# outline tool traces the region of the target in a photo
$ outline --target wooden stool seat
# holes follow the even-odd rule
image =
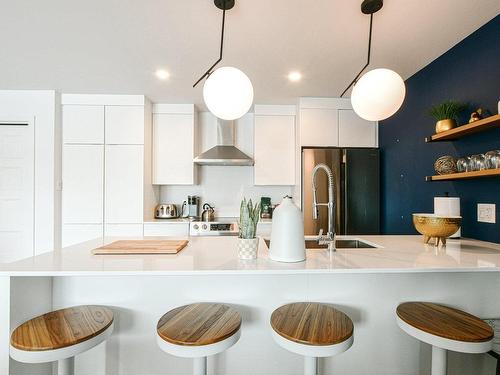
[[[114,318],[113,313],[108,307],[93,305],[86,305],[67,308],[47,313],[29,320],[15,329],[11,335],[10,350],[10,356],[17,361],[27,363],[43,363],[58,361],[58,375],[72,375],[74,371],[74,356],[84,352],[103,342],[112,335]]]
[[[18,327],[14,330],[11,336],[11,345],[18,349],[28,351],[41,351],[58,349],[74,345],[87,340],[98,335],[107,329],[113,323],[113,312],[108,308],[101,306],[86,305],[67,308],[47,313],[29,320]]]
[[[223,352],[233,346],[240,338],[241,317],[238,311],[226,305],[218,303],[196,303],[175,308],[163,315],[157,325],[157,345],[165,352],[180,357],[193,358],[194,362],[193,374],[198,375],[207,375],[207,357]]]
[[[400,319],[417,329],[424,331],[432,335],[438,336],[446,339],[464,342],[487,342],[493,340],[493,330],[487,323],[475,316],[460,310],[445,306],[433,303],[421,302],[408,302],[402,304],[397,307],[397,314]]]
[[[346,351],[352,346],[354,326],[350,318],[342,312],[327,304],[305,302],[303,303],[292,303],[280,307],[273,312],[270,319],[273,337],[277,344],[289,351],[304,356],[304,374],[309,375],[316,375],[318,370],[318,357],[329,357]]]
[[[398,306],[396,310],[397,322],[400,328],[411,336],[432,346],[432,358],[431,375],[445,375],[447,371],[447,350],[465,353],[485,353],[491,350],[494,335],[491,327],[484,321],[472,315],[457,309],[433,303],[423,302],[407,302]]]
[[[345,314],[329,305],[317,303],[293,303],[282,306],[274,311],[271,316],[271,326],[275,332],[287,339],[297,343],[319,346],[334,345],[345,341],[353,335],[353,324],[350,318]]]
[[[162,316],[157,325],[157,333],[163,339],[173,344],[189,346],[199,346],[213,344],[223,340],[233,335],[240,329],[241,323],[241,318],[239,313],[234,309],[226,305],[218,303],[197,303],[176,308],[168,312]]]

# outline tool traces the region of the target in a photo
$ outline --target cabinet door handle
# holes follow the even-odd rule
[[[14,122],[0,122],[0,126],[26,126],[30,125],[28,123]]]

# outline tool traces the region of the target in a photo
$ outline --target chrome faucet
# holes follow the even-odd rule
[[[334,179],[333,173],[327,165],[320,163],[314,167],[312,174],[313,196],[313,219],[316,220],[319,218],[319,206],[328,206],[328,231],[326,235],[322,235],[323,231],[321,228],[318,237],[318,243],[321,245],[328,244],[328,251],[336,251],[335,242],[335,212]],[[316,177],[317,173],[320,169],[324,170],[328,178],[328,203],[317,203],[317,193]]]

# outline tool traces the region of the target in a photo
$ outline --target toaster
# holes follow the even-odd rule
[[[175,204],[160,204],[156,206],[155,211],[155,218],[161,219],[165,219],[178,218],[178,213],[177,208]]]

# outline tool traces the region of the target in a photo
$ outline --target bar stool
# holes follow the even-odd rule
[[[29,320],[16,328],[11,335],[10,356],[17,361],[25,363],[42,363],[58,361],[58,375],[72,375],[74,371],[74,356],[86,351],[105,341],[112,333],[114,320],[113,313],[108,307],[92,305],[85,305],[67,308],[47,313]]]
[[[493,335],[493,330],[486,322],[466,312],[434,303],[422,302],[407,302],[397,306],[397,322],[400,328],[411,336],[421,341],[432,345],[432,375],[445,375],[447,370],[447,362],[446,355],[448,350],[465,353],[485,353],[492,349]]]
[[[241,316],[236,310],[227,305],[216,303],[196,303],[175,308],[163,315],[157,325],[157,343],[162,351],[178,357],[194,358],[194,375],[203,375],[207,374],[207,357],[223,352],[233,346],[240,339]]]
[[[273,337],[277,344],[290,351],[305,357],[304,374],[313,375],[317,374],[317,358],[333,356],[349,349],[353,343],[353,323],[347,315],[329,305],[317,303],[292,303],[280,307],[272,313],[270,321]]]

